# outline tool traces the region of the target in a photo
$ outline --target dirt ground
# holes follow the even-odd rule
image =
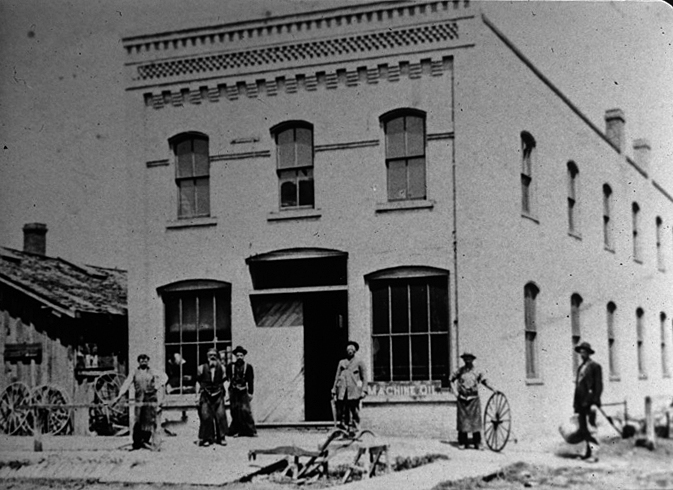
[[[613,439],[602,444],[599,463],[577,463],[577,453],[569,450],[558,450],[554,466],[537,466],[522,462],[511,465],[496,474],[489,475],[484,478],[472,478],[445,482],[436,486],[433,490],[463,489],[468,490],[510,490],[528,488],[548,490],[633,490],[673,490],[673,439],[659,439],[657,448],[653,451],[634,445],[634,440]],[[143,484],[110,484],[91,481],[17,480],[0,481],[0,488],[4,490],[203,490],[211,487],[199,485]],[[298,487],[277,475],[259,476],[249,483],[235,483],[226,485],[227,490],[297,490],[301,488],[323,489],[339,483],[338,477]]]
[[[447,490],[451,489],[472,490],[476,489],[493,490],[510,490],[526,488],[533,488],[543,490],[557,490],[561,489],[576,490],[673,490],[673,439],[659,439],[655,451],[634,445],[634,440],[614,439],[603,443],[599,456],[599,462],[555,467],[536,466],[525,463],[517,463],[512,465],[495,475],[489,475],[485,478],[475,478],[446,482],[436,486],[433,490]],[[577,453],[560,451],[556,456],[570,461],[577,459]]]

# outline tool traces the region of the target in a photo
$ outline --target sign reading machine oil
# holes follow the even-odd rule
[[[441,381],[411,381],[405,382],[401,381],[399,382],[370,382],[368,385],[368,395],[364,400],[369,403],[386,402],[401,402],[446,401],[449,397],[447,393],[441,392]]]

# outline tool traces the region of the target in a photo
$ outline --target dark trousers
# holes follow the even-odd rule
[[[578,416],[579,430],[583,438],[583,440],[587,442],[587,444],[592,443],[598,445],[599,443],[591,433],[587,424],[596,425],[596,415],[594,411],[590,410],[590,408],[582,408],[577,412]]]
[[[132,447],[135,449],[140,449],[150,444],[152,436],[152,431],[143,430],[142,424],[139,422],[135,422],[133,428],[133,433],[132,437],[133,441]]]
[[[360,399],[337,399],[336,403],[337,419],[338,425],[342,428],[353,432],[358,430],[360,422]]]
[[[255,436],[257,432],[250,404],[250,398],[246,390],[242,391],[236,390],[230,390],[230,405],[231,423],[228,435],[249,436]]]
[[[199,412],[200,424],[198,437],[200,441],[210,443],[223,441],[227,432],[228,427],[223,393],[213,398],[202,392],[199,405]]]
[[[458,439],[459,445],[468,446],[468,433],[458,431]],[[473,432],[473,443],[475,447],[479,447],[481,443],[481,432]]]

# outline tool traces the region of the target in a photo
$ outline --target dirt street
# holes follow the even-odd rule
[[[573,466],[561,466],[554,468],[547,466],[536,466],[521,462],[508,466],[496,475],[490,475],[485,478],[474,478],[445,482],[437,486],[433,490],[463,489],[510,490],[526,488],[533,488],[543,490],[557,490],[561,489],[576,490],[673,490],[673,439],[659,439],[655,451],[634,446],[634,440],[613,439],[604,443],[601,448],[599,463],[588,463],[579,467]],[[571,460],[576,459],[576,454],[563,449],[557,453],[556,457]]]
[[[623,490],[630,489],[653,490],[673,490],[673,440],[660,439],[656,451],[650,451],[642,447],[636,447],[633,440],[613,439],[602,444],[599,463],[573,464],[564,465],[563,460],[575,463],[576,455],[567,447],[550,456],[558,459],[554,466],[537,465],[521,462],[505,467],[501,472],[481,478],[472,478],[441,483],[432,490],[462,489],[509,490],[528,488],[547,490],[567,489],[572,490]],[[8,490],[203,490],[208,486],[192,485],[109,483],[91,481],[18,480],[6,480],[0,484],[1,488]],[[255,478],[251,483],[235,483],[226,485],[227,490],[296,490],[300,488],[283,481],[276,475]],[[319,489],[325,488],[330,484],[338,484],[338,479],[329,482],[321,481],[301,487]]]

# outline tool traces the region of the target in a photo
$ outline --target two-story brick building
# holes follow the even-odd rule
[[[260,423],[296,423],[331,420],[329,389],[347,337],[358,341],[373,380],[364,413],[367,424],[383,431],[444,433],[454,426],[447,380],[463,349],[473,351],[492,384],[508,395],[519,436],[532,429],[553,430],[570,409],[576,359],[572,347],[582,339],[591,342],[606,370],[605,399],[640,406],[645,394],[673,394],[671,367],[673,318],[673,197],[647,174],[648,142],[639,139],[633,158],[626,157],[622,111],[606,112],[606,129],[599,128],[526,58],[477,7],[456,0],[405,3],[380,2],[288,16],[127,37],[122,41],[127,54],[129,211],[132,238],[129,289],[130,358],[145,350],[160,363],[179,353],[184,360],[177,394],[193,390],[191,375],[210,347],[225,350],[238,343],[247,347],[258,376],[254,410]]]

